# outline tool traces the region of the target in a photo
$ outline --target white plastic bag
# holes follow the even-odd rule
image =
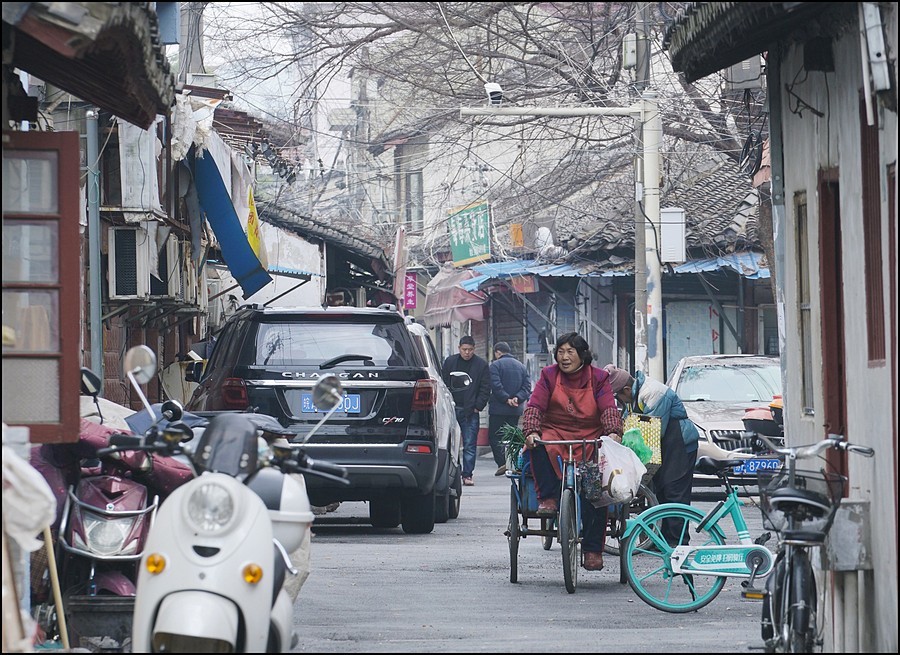
[[[2,445],[2,505],[4,530],[23,549],[30,552],[44,546],[43,542],[36,539],[35,535],[39,534],[56,519],[56,499],[44,477],[28,462],[13,451],[10,447]]]
[[[601,446],[599,450],[599,461],[603,483],[603,492],[600,498],[590,502],[596,507],[604,507],[614,504],[630,502],[637,494],[641,480],[646,471],[646,467],[631,449],[622,445],[609,436],[601,436]]]

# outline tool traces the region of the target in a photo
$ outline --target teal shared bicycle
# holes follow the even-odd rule
[[[744,504],[727,475],[733,467],[745,463],[742,459],[718,460],[701,456],[695,470],[708,475],[717,475],[724,483],[728,495],[706,514],[688,504],[668,503],[651,508],[629,521],[623,538],[622,567],[628,583],[642,600],[653,607],[666,612],[681,613],[698,610],[713,601],[722,589],[728,577],[746,578],[742,585],[751,589],[756,578],[767,575],[774,566],[774,555],[764,544],[772,537],[768,532],[752,541],[741,508]],[[728,543],[722,524],[727,516],[731,518],[740,543]]]

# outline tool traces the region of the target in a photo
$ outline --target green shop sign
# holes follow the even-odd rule
[[[458,266],[489,259],[491,257],[490,246],[489,211],[488,203],[483,200],[478,202],[451,210],[449,220],[450,241],[453,263]]]

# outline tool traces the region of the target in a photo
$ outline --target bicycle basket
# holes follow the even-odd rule
[[[764,528],[781,533],[789,528],[789,517],[794,519],[794,529],[824,534],[828,532],[842,498],[844,485],[846,478],[838,474],[829,472],[799,470],[795,471],[794,482],[790,485],[788,469],[761,469],[757,471],[757,477]]]

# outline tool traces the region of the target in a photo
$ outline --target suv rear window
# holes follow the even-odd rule
[[[355,319],[351,323],[345,318],[340,320],[288,321],[281,319],[274,321],[259,321],[252,354],[245,351],[245,356],[253,359],[253,364],[260,366],[318,366],[336,358],[348,355],[361,355],[372,359],[346,360],[345,366],[380,366],[421,367],[425,365],[404,324],[398,321],[384,322]]]

